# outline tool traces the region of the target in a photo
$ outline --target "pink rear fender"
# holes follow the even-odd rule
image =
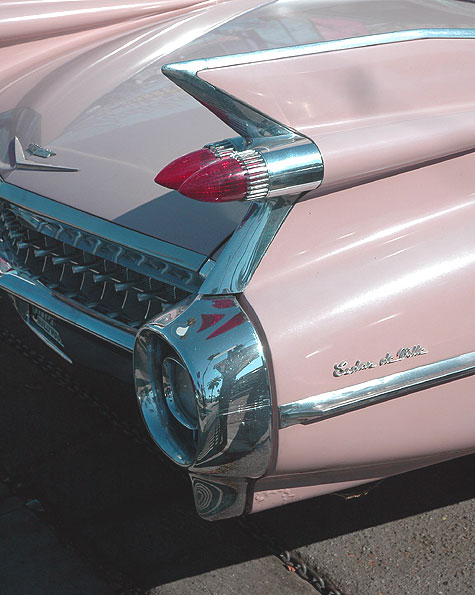
[[[473,298],[475,291],[475,153],[469,154],[370,183],[295,204],[244,293],[263,326],[273,360],[277,400],[280,405],[347,387],[474,351],[475,308]],[[313,495],[333,491],[339,482],[364,482],[474,451],[475,443],[475,378],[471,376],[308,425],[281,428],[273,489],[300,486],[290,500],[314,487]],[[395,360],[399,348],[419,346],[427,353],[380,366],[389,353]],[[357,362],[373,362],[376,366],[335,377],[335,364],[351,370]],[[277,499],[260,498],[259,510]],[[257,491],[269,489],[267,479]]]
[[[374,179],[474,148],[475,142],[475,78],[472,73],[475,56],[475,39],[418,39],[410,41],[328,50],[323,43],[320,51],[294,57],[205,71],[199,76],[248,102],[254,107],[312,139],[318,146],[323,156],[325,171],[322,186],[307,197]]]
[[[332,49],[329,45],[303,55],[201,72],[200,76],[316,142],[323,156],[324,172],[321,187],[306,194],[292,209],[245,290],[245,296],[263,326],[273,364],[277,400],[281,416],[299,401],[325,395],[330,401],[337,390],[352,393],[361,384],[404,373],[474,352],[475,236],[475,132],[474,39],[419,39],[411,41]],[[398,396],[363,408],[359,405],[307,425],[281,422],[275,468],[256,484],[255,511],[298,499],[329,492],[459,456],[475,450],[475,379],[471,376],[421,390],[410,389]]]

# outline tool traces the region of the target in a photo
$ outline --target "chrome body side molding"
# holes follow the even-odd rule
[[[234,297],[198,297],[193,301],[186,301],[152,320],[141,328],[136,339],[134,358],[134,372],[137,396],[144,420],[153,439],[163,452],[176,463],[188,469],[192,482],[197,510],[203,518],[214,520],[239,515],[245,511],[249,483],[263,475],[269,466],[272,453],[272,401],[268,367],[262,345],[254,327]],[[178,419],[167,388],[168,382],[163,373],[163,364],[170,357],[178,361],[188,371],[192,388],[187,392],[186,409],[195,421],[192,429]]]
[[[475,351],[408,370],[341,389],[306,398],[279,406],[280,429],[298,424],[310,424],[333,416],[342,414],[409,394],[416,391],[439,385],[467,376],[475,375]]]

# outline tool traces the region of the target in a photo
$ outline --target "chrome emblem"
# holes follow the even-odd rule
[[[22,145],[17,137],[14,137],[10,143],[9,148],[9,155],[10,167],[13,169],[34,171],[67,172],[75,172],[80,171],[76,168],[66,167],[53,164],[39,163],[34,161],[28,160],[25,156]],[[37,145],[29,145],[28,151],[32,154],[45,158],[56,154]],[[38,147],[39,150],[50,153],[47,155],[38,155],[29,150],[32,147]]]
[[[379,366],[383,366],[405,360],[406,359],[427,354],[429,351],[419,345],[417,345],[412,348],[407,347],[401,348],[397,351],[395,356],[392,356],[389,352],[379,360]],[[346,375],[350,375],[360,371],[378,367],[378,364],[371,360],[365,361],[357,360],[353,366],[350,366],[346,360],[344,360],[339,363],[334,365],[333,376],[338,377]]]
[[[31,154],[45,159],[52,156],[56,155],[56,153],[50,149],[44,148],[35,143],[31,143],[27,148],[27,152]]]

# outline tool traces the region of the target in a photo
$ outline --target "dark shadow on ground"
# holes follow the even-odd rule
[[[234,520],[210,524],[197,518],[186,476],[158,460],[146,447],[114,424],[114,420],[99,407],[93,407],[70,388],[73,383],[80,383],[132,430],[141,426],[132,387],[100,374],[68,365],[47,350],[14,315],[10,306],[3,299],[0,303],[0,329],[10,329],[72,377],[68,380],[23,356],[5,334],[0,344],[1,375],[0,384],[0,464],[15,481],[24,483],[19,489],[25,496],[38,498],[45,509],[45,517],[64,541],[68,542],[108,580],[125,588],[150,588],[183,578],[268,555],[266,548],[244,532]],[[474,455],[386,480],[376,491],[363,498],[347,501],[334,496],[327,496],[265,512],[250,518],[250,524],[269,533],[283,549],[291,549],[466,500],[474,496]]]
[[[475,454],[386,479],[366,496],[345,500],[339,496],[331,495],[313,499],[270,510],[251,517],[252,523],[266,531],[271,531],[287,550],[311,543],[317,542],[440,508],[474,498],[475,494]]]

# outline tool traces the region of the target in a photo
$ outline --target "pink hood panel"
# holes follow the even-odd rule
[[[0,41],[2,45],[12,44],[85,30],[91,28],[101,27],[128,20],[159,15],[188,8],[197,5],[216,4],[221,0],[128,0],[124,2],[113,0],[45,0],[39,2],[32,2],[28,0],[10,0],[2,3],[2,12],[0,18]]]
[[[93,2],[78,1],[73,4],[83,10],[82,30],[41,39],[33,32],[33,40],[0,49],[0,57],[7,66],[0,74],[0,161],[7,162],[8,143],[16,135],[25,149],[31,142],[53,149],[57,155],[49,159],[48,163],[79,168],[77,173],[35,172],[4,169],[0,173],[10,183],[125,226],[207,255],[229,236],[246,211],[247,206],[239,204],[216,206],[196,202],[156,185],[152,179],[162,167],[180,155],[230,135],[229,128],[161,74],[161,66],[172,56],[176,59],[194,58],[221,47],[228,34],[222,26],[269,0],[123,3],[129,7],[113,25],[103,20],[122,5],[118,3],[96,2],[96,13],[91,9]],[[68,16],[64,20],[66,29],[76,19]],[[49,19],[42,19],[47,32],[51,24]],[[52,3],[40,3],[44,9]]]

